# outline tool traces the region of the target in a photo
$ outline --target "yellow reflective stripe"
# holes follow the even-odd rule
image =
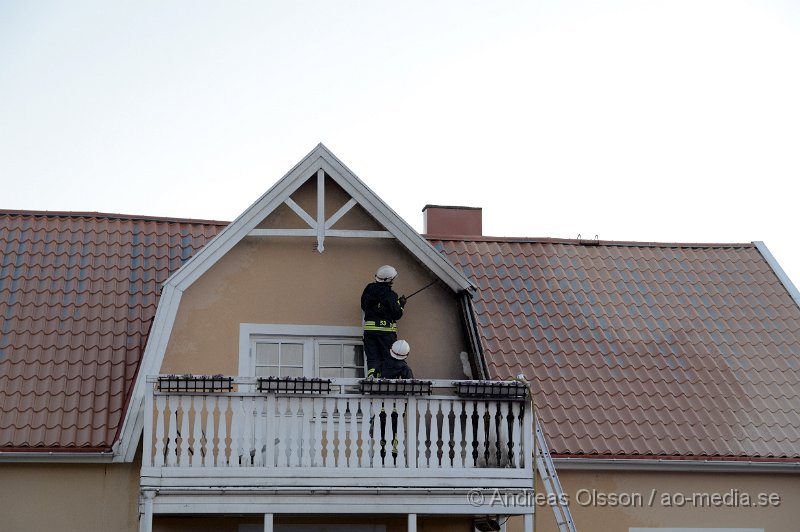
[[[364,330],[367,331],[394,332],[396,332],[396,323],[383,320],[378,322],[372,321],[364,321]]]
[[[393,332],[396,332],[396,326],[388,327],[387,327],[365,326],[363,330],[368,331]]]

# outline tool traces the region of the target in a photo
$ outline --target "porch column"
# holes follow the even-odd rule
[[[144,506],[142,515],[140,516],[139,527],[140,532],[152,532],[153,510],[153,500],[156,492],[148,490],[148,491],[143,492],[142,496],[144,501],[143,507]]]
[[[264,514],[264,532],[273,532],[274,528],[273,527],[273,514]]]
[[[408,529],[407,527],[408,532],[417,532],[417,514],[408,514]]]
[[[534,532],[534,518],[533,514],[524,514],[523,521],[523,528],[524,532]]]

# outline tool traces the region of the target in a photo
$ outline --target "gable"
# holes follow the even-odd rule
[[[420,320],[418,345],[434,342],[435,334],[422,335],[438,322],[450,331],[439,340],[453,346],[463,346],[457,303],[458,295],[472,288],[472,284],[321,144],[316,148],[166,282],[137,380],[121,439],[125,460],[132,460],[142,421],[141,411],[146,377],[167,370],[235,374],[238,363],[232,362],[231,354],[239,337],[235,329],[245,323],[268,323],[279,324],[360,327],[358,298],[364,285],[371,280],[378,265],[393,262],[404,268],[409,285],[408,293],[435,280],[442,282],[428,294],[440,293],[443,309],[435,311],[441,320]],[[457,352],[448,354],[448,367],[440,370],[449,374],[461,367]],[[431,345],[431,352],[441,352],[440,345]]]

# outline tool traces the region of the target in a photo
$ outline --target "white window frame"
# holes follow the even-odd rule
[[[304,347],[303,376],[314,376],[318,374],[318,358],[314,344],[316,340],[329,340],[342,339],[348,341],[361,341],[363,332],[361,327],[280,324],[260,324],[244,323],[240,325],[239,342],[239,376],[255,376],[255,344],[258,339],[263,338],[294,342],[302,341]]]

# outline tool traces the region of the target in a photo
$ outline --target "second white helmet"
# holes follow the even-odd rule
[[[380,282],[385,283],[392,282],[398,274],[395,268],[389,265],[383,265],[377,269],[375,276],[376,282]]]
[[[392,345],[390,352],[391,356],[396,359],[401,360],[405,360],[410,352],[410,346],[407,341],[403,340],[396,340]]]

